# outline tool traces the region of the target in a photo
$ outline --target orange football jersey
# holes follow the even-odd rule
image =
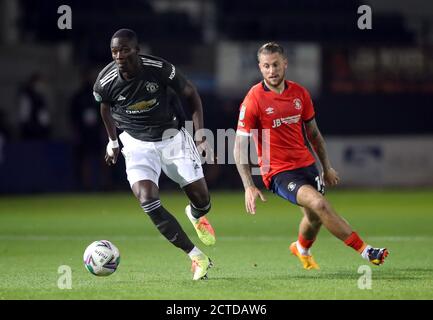
[[[253,136],[255,143],[260,167],[263,180],[267,188],[269,188],[272,176],[280,172],[308,166],[314,163],[315,159],[307,147],[303,132],[303,125],[314,118],[315,114],[311,98],[307,90],[295,82],[285,80],[285,90],[279,95],[268,88],[263,81],[253,86],[248,93],[241,105],[237,129],[237,134],[242,135]]]

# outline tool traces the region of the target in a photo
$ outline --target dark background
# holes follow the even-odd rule
[[[203,101],[206,127],[214,131],[218,128],[235,128],[239,105],[252,82],[241,84],[242,89],[233,90],[221,89],[218,75],[225,65],[220,63],[222,43],[235,43],[239,48],[248,43],[259,44],[273,40],[293,45],[311,43],[319,50],[318,67],[313,70],[318,79],[313,95],[319,126],[324,136],[348,137],[431,136],[433,132],[433,4],[429,1],[402,1],[351,1],[343,0],[271,1],[245,0],[199,1],[144,1],[85,1],[1,0],[0,87],[0,193],[128,190],[123,161],[110,170],[102,163],[107,138],[99,116],[99,106],[93,101],[92,86],[97,73],[111,60],[109,45],[111,36],[118,28],[131,28],[137,32],[143,52],[162,57],[174,64],[197,85]],[[239,188],[241,184],[234,165],[204,165],[210,188]],[[373,27],[370,31],[357,29],[358,7],[364,4],[371,6],[373,17]],[[60,30],[57,26],[59,6],[65,4],[72,8],[72,30]],[[253,60],[256,48],[242,52],[246,60]],[[176,187],[162,176],[161,187]],[[297,81],[303,84],[302,75]],[[286,77],[291,78],[290,68]]]

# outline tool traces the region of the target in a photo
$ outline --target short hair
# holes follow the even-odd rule
[[[257,52],[257,57],[258,61],[259,59],[260,54],[267,54],[278,53],[285,57],[284,50],[282,46],[275,42],[270,42],[266,43],[259,48]]]
[[[111,38],[112,41],[115,38],[125,38],[138,44],[138,38],[136,34],[133,30],[129,29],[120,29],[116,31]]]

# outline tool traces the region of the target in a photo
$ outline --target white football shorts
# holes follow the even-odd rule
[[[127,178],[131,187],[135,183],[142,180],[152,180],[158,187],[159,177],[162,169],[169,178],[180,185],[181,188],[204,177],[200,157],[192,137],[183,127],[175,136],[161,141],[151,142],[138,140],[134,138],[126,132],[121,133],[119,137],[123,145],[122,152],[125,159]]]

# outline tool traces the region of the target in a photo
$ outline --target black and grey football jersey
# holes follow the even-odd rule
[[[128,80],[122,78],[114,61],[107,65],[99,74],[93,88],[96,101],[110,104],[111,114],[118,128],[128,133],[135,138],[144,141],[161,141],[165,129],[180,129],[182,115],[181,110],[180,99],[172,96],[181,93],[186,84],[186,80],[172,64],[158,57],[147,55],[139,55],[142,65],[141,71],[134,79]]]

